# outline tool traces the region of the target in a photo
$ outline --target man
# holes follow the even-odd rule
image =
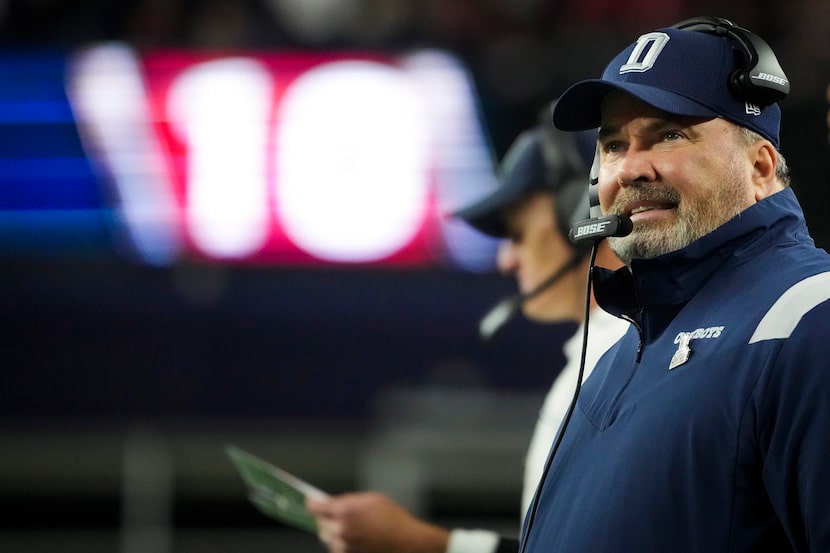
[[[500,187],[490,195],[455,214],[482,232],[504,239],[500,245],[498,263],[500,270],[515,275],[520,293],[513,301],[529,319],[541,322],[582,321],[584,316],[588,259],[584,248],[577,248],[567,238],[570,224],[588,216],[586,157],[579,154],[576,138],[556,131],[548,122],[519,135],[500,166]],[[307,503],[317,520],[321,539],[332,553],[489,553],[496,551],[516,551],[518,544],[515,539],[502,538],[496,533],[483,530],[449,530],[418,519],[385,496],[377,493],[356,493]],[[582,338],[581,330],[565,346],[567,364],[556,380],[545,401],[526,460],[523,506],[527,507],[541,475],[551,441],[570,402],[578,375]],[[622,335],[628,324],[592,308],[586,366],[587,373],[600,354]],[[607,245],[602,243],[597,254],[597,263],[610,268],[622,266]],[[592,154],[594,133],[586,147]]]
[[[723,20],[705,19],[643,35],[611,61],[600,79],[579,82],[565,92],[553,110],[553,123],[564,131],[599,127],[598,199],[604,216],[630,216],[634,230],[627,236],[608,239],[627,267],[594,275],[596,297],[603,308],[633,322],[625,336],[602,357],[585,386],[523,529],[522,551],[529,553],[690,552],[830,552],[830,395],[830,256],[813,245],[779,149],[780,109],[774,100],[785,95],[788,82],[762,39]],[[757,71],[756,62],[772,69]]]

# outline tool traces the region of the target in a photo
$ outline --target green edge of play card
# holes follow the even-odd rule
[[[235,446],[228,446],[225,451],[249,489],[248,498],[262,514],[307,532],[316,533],[317,529],[314,518],[305,506],[305,497],[326,497],[325,493],[287,472]]]

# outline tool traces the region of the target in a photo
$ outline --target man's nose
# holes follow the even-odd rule
[[[656,174],[653,163],[652,154],[650,150],[633,147],[629,147],[622,159],[618,162],[616,174],[616,181],[618,185],[622,187],[633,186],[655,180]]]

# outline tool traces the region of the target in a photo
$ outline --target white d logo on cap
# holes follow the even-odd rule
[[[621,74],[631,72],[644,72],[651,69],[660,53],[670,39],[668,34],[661,32],[652,32],[642,35],[638,38],[637,42],[626,63],[621,66],[619,72]]]

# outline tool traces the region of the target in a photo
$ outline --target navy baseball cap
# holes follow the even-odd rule
[[[552,116],[554,125],[562,130],[571,131],[600,127],[602,102],[608,93],[615,90],[624,91],[654,107],[674,115],[710,118],[721,117],[743,127],[753,130],[779,147],[780,108],[776,103],[763,107],[739,98],[731,92],[728,84],[730,75],[740,65],[742,54],[727,37],[698,31],[664,28],[641,36],[613,59],[604,71],[601,78],[578,82],[566,90],[554,107]]]
[[[583,176],[586,190],[588,181],[588,167],[594,153],[596,132],[562,133],[551,127],[549,121],[522,132],[511,144],[498,168],[498,187],[489,194],[475,202],[454,212],[453,216],[460,218],[481,232],[494,237],[503,238],[509,234],[503,214],[507,207],[535,191],[551,191],[563,209],[572,210],[577,207],[568,205],[577,202],[581,198],[572,198],[562,190],[572,180]],[[550,151],[551,147],[556,149],[555,155]],[[585,217],[588,209],[586,200]]]
[[[497,238],[505,237],[508,232],[502,213],[506,207],[536,190],[545,190],[547,183],[546,169],[542,148],[542,131],[538,127],[521,133],[511,145],[499,167],[499,185],[493,192],[476,202],[455,212],[454,216],[462,219],[481,232]]]

